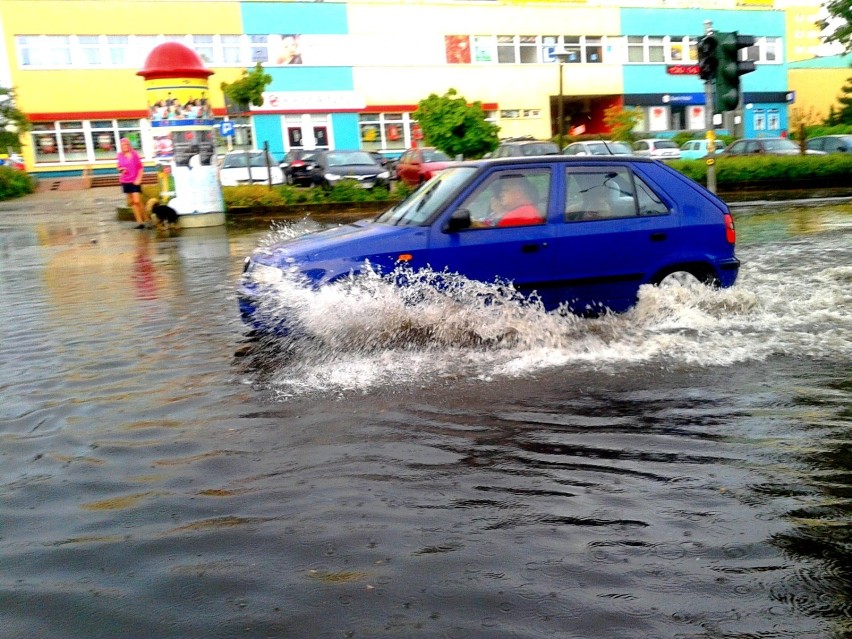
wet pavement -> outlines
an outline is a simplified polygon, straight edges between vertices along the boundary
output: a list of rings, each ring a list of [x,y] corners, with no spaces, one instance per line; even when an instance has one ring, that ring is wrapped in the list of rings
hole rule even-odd
[[[732,290],[649,289],[630,314],[589,320],[481,306],[474,300],[406,306],[390,286],[325,292],[308,299],[317,338],[305,344],[269,343],[235,357],[248,342],[233,293],[244,255],[271,233],[268,221],[203,229],[137,231],[115,216],[123,194],[107,189],[49,191],[0,204],[0,635],[4,639],[213,638],[521,638],[598,639],[673,638],[844,639],[852,633],[850,530],[852,359],[852,212],[846,204],[754,206],[738,219],[742,279]],[[469,335],[493,330],[513,333],[513,343],[482,348]],[[417,330],[441,321],[447,330],[427,340]]]

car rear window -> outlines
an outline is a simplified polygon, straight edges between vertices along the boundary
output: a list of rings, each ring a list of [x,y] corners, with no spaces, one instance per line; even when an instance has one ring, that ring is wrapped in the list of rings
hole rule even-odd
[[[423,151],[423,161],[428,162],[443,162],[451,160],[446,154],[441,151],[434,150],[430,151]]]

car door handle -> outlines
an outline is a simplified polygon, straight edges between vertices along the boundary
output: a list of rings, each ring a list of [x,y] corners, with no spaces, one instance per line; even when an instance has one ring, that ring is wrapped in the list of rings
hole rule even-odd
[[[658,242],[663,241],[667,239],[667,234],[662,232],[651,233],[650,238],[652,242]]]
[[[521,253],[534,253],[539,251],[543,247],[547,246],[546,242],[541,245],[537,244],[526,244],[521,247]]]

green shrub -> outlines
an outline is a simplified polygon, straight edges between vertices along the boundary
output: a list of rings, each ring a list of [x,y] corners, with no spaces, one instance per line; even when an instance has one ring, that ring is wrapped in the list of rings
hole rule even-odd
[[[381,187],[366,190],[353,181],[343,181],[329,189],[315,188],[303,188],[287,185],[275,187],[271,190],[266,185],[249,185],[229,187],[223,187],[223,197],[227,207],[276,206],[287,206],[305,204],[367,202],[372,201],[383,202],[392,199],[391,195],[387,188]],[[392,198],[398,199],[396,192]]]
[[[844,154],[836,154],[825,156],[796,156],[718,157],[715,162],[717,185],[721,187],[728,187],[763,181],[798,183],[810,180],[827,180],[836,181],[838,185],[852,184],[852,157]],[[707,166],[705,160],[683,160],[670,163],[672,167],[695,181],[706,184]]]
[[[5,166],[0,166],[0,200],[7,200],[23,196],[34,192],[36,187],[36,180],[27,173],[20,170]]]

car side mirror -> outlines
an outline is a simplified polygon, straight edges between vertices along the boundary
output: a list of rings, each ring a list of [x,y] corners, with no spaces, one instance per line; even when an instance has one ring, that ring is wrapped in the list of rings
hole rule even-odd
[[[466,229],[471,228],[471,217],[469,209],[457,209],[452,213],[450,218],[443,228],[444,232],[455,232]]]

